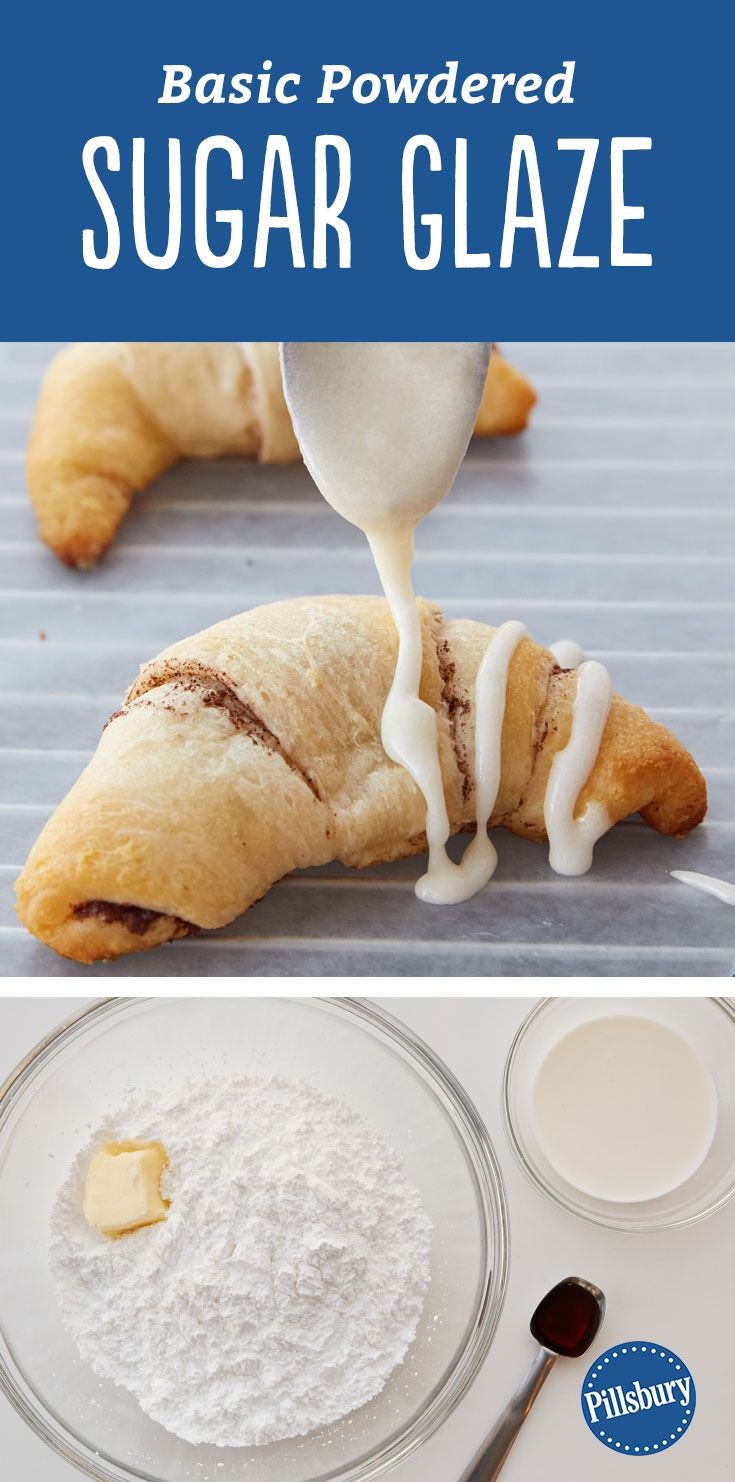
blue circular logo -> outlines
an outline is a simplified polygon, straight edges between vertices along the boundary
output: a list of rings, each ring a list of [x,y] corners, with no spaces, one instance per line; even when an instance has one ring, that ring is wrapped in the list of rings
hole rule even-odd
[[[581,1396],[583,1414],[591,1431],[608,1450],[636,1457],[656,1454],[669,1449],[685,1435],[691,1424],[696,1406],[696,1389],[691,1373],[678,1355],[657,1343],[636,1340],[607,1350],[596,1359],[585,1376]]]

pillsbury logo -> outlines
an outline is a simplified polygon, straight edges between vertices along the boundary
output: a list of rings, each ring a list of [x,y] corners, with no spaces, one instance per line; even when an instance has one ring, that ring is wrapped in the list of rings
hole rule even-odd
[[[637,1341],[609,1349],[597,1358],[585,1376],[581,1396],[583,1414],[591,1431],[608,1450],[635,1457],[658,1454],[671,1448],[685,1435],[691,1424],[696,1406],[696,1392],[692,1375],[678,1355],[656,1343]]]

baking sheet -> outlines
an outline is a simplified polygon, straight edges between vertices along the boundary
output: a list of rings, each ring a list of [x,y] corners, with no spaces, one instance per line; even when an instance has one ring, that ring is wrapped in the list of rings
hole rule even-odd
[[[417,860],[355,873],[336,866],[290,877],[236,923],[217,935],[192,938],[94,970],[107,976],[256,974],[499,975],[732,975],[735,963],[735,910],[671,881],[672,867],[735,878],[735,345],[506,345],[506,352],[534,379],[540,397],[530,430],[523,438],[474,442],[449,500],[425,522],[419,538],[415,585],[449,612],[494,622],[520,617],[541,643],[572,636],[610,668],[616,688],[677,731],[709,778],[709,819],[686,842],[661,839],[640,822],[626,821],[598,843],[593,872],[579,880],[562,879],[549,870],[545,849],[498,832],[499,867],[493,884],[463,907],[425,907],[413,897]],[[13,913],[13,881],[38,830],[94,750],[102,724],[143,661],[169,643],[248,605],[305,593],[374,591],[377,583],[363,539],[324,505],[303,468],[261,468],[237,461],[180,466],[138,498],[107,558],[91,573],[68,572],[38,542],[24,492],[23,451],[40,377],[57,345],[0,345],[0,946],[3,974],[80,974],[27,935]]]

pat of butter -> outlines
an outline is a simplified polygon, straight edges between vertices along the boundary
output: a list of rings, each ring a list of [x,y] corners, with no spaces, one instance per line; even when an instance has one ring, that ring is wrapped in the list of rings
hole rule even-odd
[[[95,1154],[88,1169],[84,1190],[83,1211],[88,1223],[105,1235],[118,1236],[160,1221],[166,1217],[168,1205],[160,1193],[161,1176],[169,1160],[161,1143],[128,1141],[108,1144]]]

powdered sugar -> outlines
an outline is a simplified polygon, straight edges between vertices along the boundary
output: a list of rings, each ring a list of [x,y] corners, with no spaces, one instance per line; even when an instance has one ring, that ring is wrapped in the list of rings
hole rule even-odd
[[[63,1320],[95,1372],[133,1392],[146,1414],[189,1442],[247,1447],[299,1435],[335,1421],[377,1396],[415,1336],[429,1279],[430,1223],[393,1150],[353,1110],[304,1084],[243,1076],[207,1082],[154,1096],[131,1096],[79,1157],[58,1198],[52,1221],[51,1263]],[[162,1191],[172,1202],[166,1221],[116,1240],[104,1238],[86,1224],[81,1207],[84,1179],[92,1152],[103,1142],[119,1137],[162,1140],[170,1159]]]

